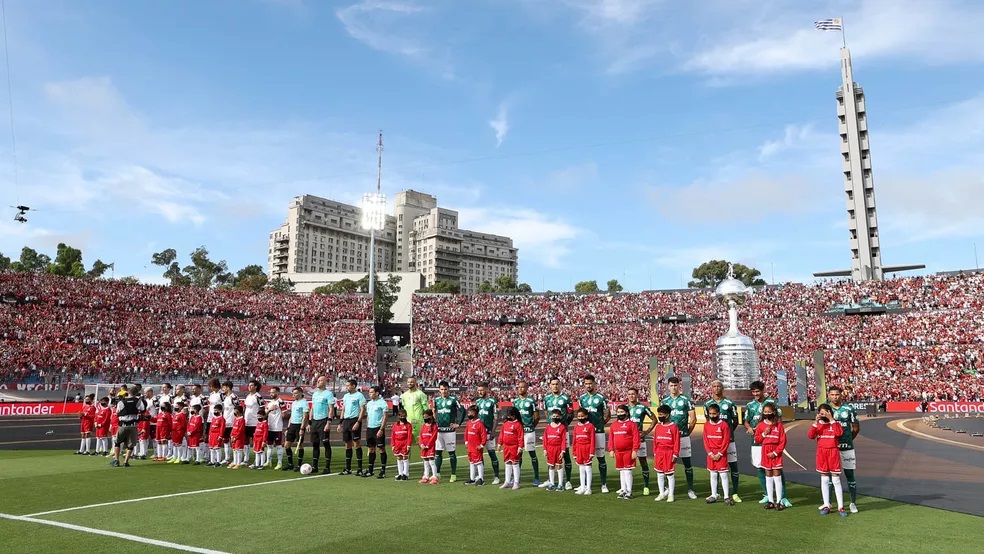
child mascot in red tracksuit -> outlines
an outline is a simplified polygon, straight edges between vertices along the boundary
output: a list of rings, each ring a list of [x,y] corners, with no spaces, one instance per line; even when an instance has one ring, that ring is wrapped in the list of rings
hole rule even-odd
[[[783,424],[773,403],[769,402],[762,407],[762,419],[755,429],[755,441],[762,445],[761,465],[766,472],[766,480],[768,501],[764,508],[781,511],[785,508],[780,501],[783,497],[782,482],[783,456],[786,445],[786,436]]]
[[[516,407],[509,407],[506,412],[506,421],[500,429],[497,449],[503,452],[504,462],[506,466],[506,472],[505,481],[501,489],[511,488],[517,491],[520,487],[520,461],[524,439],[524,432],[519,411]]]
[[[627,405],[621,405],[616,408],[616,421],[611,424],[609,430],[608,442],[611,456],[615,459],[616,468],[620,475],[621,486],[619,490],[618,499],[632,499],[633,473],[636,465],[637,453],[640,447],[640,435],[638,425],[629,419],[629,409]]]
[[[468,454],[470,470],[470,479],[464,484],[471,485],[484,486],[484,450],[485,446],[488,441],[488,432],[484,425],[478,418],[478,408],[474,405],[467,408],[466,412],[468,420],[465,429],[465,442]]]

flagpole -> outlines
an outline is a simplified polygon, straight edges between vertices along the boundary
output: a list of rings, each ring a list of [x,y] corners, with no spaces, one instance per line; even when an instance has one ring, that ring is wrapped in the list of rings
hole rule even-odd
[[[846,47],[846,30],[845,21],[843,17],[841,17],[841,22],[842,44],[845,49]]]

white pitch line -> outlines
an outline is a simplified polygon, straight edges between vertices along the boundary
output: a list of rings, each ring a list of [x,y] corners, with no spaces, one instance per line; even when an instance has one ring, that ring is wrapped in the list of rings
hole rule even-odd
[[[221,551],[196,547],[127,534],[104,530],[87,527],[61,522],[38,519],[27,516],[19,516],[0,513],[0,518],[11,520],[58,527],[81,532],[111,537],[140,543],[144,545],[153,545],[187,552],[191,552],[203,554],[227,554]]]
[[[316,475],[250,483],[217,488],[191,491],[130,499],[88,505],[29,514],[20,517],[26,517],[30,518],[85,509],[119,505],[131,503],[193,495],[231,490],[282,483],[291,483],[306,480],[337,476],[337,472],[327,475]],[[420,465],[421,462],[415,462],[409,465]]]
[[[784,450],[784,455],[805,471],[809,471],[805,467],[796,460],[788,451],[789,450]],[[785,427],[787,431],[792,428],[799,424],[800,421],[796,421]]]
[[[333,473],[328,475],[318,475],[243,484],[217,488],[189,491],[183,492],[109,502],[88,505],[42,512],[31,514],[24,516],[29,518],[86,509],[118,505],[139,502],[163,499],[230,490],[260,486],[280,483],[295,482],[305,480],[330,477],[338,474]]]

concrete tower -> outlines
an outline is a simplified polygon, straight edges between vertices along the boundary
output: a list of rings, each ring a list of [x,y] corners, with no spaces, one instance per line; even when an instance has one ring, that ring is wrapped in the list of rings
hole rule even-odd
[[[871,165],[870,146],[863,88],[854,82],[850,51],[846,47],[840,49],[842,80],[842,85],[836,94],[839,133],[841,140],[842,167],[844,179],[852,259],[851,276],[854,281],[882,280],[882,267],[875,196]]]
[[[843,46],[840,50],[842,84],[836,94],[839,136],[841,141],[842,171],[850,237],[851,269],[813,273],[817,277],[850,277],[855,281],[881,280],[884,273],[924,268],[924,265],[913,265],[882,267],[880,239],[872,170],[867,116],[863,88],[854,82],[851,55],[849,49]]]

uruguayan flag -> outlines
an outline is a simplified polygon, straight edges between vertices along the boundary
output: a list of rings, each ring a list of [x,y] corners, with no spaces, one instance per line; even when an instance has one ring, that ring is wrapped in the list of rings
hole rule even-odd
[[[833,18],[831,19],[827,19],[815,21],[815,26],[817,30],[824,31],[843,31],[842,20],[839,18]]]

